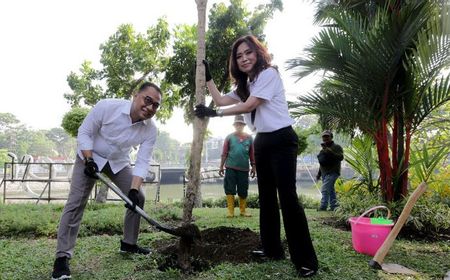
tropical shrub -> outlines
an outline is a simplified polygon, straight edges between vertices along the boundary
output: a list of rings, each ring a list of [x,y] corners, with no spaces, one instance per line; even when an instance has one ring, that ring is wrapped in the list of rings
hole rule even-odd
[[[376,144],[380,177],[380,185],[385,202],[401,200],[408,194],[408,174],[412,139],[423,120],[435,110],[450,100],[450,75],[443,71],[448,66],[450,55],[450,41],[448,5],[443,5],[438,1],[387,1],[319,1],[317,21],[325,26],[305,50],[303,56],[289,60],[289,68],[295,70],[294,75],[300,79],[313,73],[324,72],[324,78],[312,93],[298,97],[298,102],[291,104],[291,113],[295,117],[307,114],[318,115],[322,126],[348,132],[349,134],[362,133],[371,137]]]
[[[344,155],[345,153],[345,160],[352,168],[358,176],[358,180],[356,185],[365,186],[367,187],[369,192],[372,193],[379,191],[378,177],[379,175],[378,166],[376,158],[376,151],[371,138],[367,136],[361,136],[353,139],[352,143],[349,147],[345,148]]]
[[[450,234],[450,208],[448,204],[448,200],[443,199],[438,196],[433,188],[429,188],[421,198],[417,202],[414,206],[409,217],[404,226],[404,231],[411,233],[415,236],[433,236],[441,234]],[[394,220],[400,215],[407,200],[395,201],[397,202],[384,203],[381,195],[375,195],[369,192],[367,187],[365,188],[353,180],[349,180],[340,185],[338,193],[339,207],[335,210],[334,215],[336,219],[339,223],[346,224],[350,217],[358,217],[365,211],[372,207],[380,205],[388,207]],[[377,211],[372,213],[373,217],[381,216],[386,218],[386,212],[382,211]],[[411,186],[410,192],[416,188]],[[450,173],[446,175],[450,176]]]

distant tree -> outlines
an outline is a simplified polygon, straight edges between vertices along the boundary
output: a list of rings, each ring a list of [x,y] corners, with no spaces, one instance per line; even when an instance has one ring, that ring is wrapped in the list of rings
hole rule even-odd
[[[70,135],[62,128],[53,128],[46,132],[46,136],[52,141],[55,143],[55,148],[59,156],[60,155],[66,157],[70,157],[74,155],[74,152],[76,148],[76,142],[74,138]]]
[[[154,149],[154,153],[153,158],[161,164],[171,164],[178,162],[178,152],[180,145],[178,141],[170,137],[169,133],[162,131],[160,131],[158,135]]]
[[[5,130],[13,128],[16,126],[20,124],[20,122],[14,114],[10,113],[0,113],[0,132],[4,132]]]
[[[321,127],[317,121],[317,117],[309,115],[305,116],[298,117],[294,127],[295,130],[298,136],[299,135],[299,141],[304,141],[307,143],[303,144],[299,144],[299,153],[303,153],[303,155],[316,153],[319,150],[321,141],[320,135],[321,131]],[[300,147],[304,145],[303,151]],[[301,138],[306,138],[304,139],[300,139]]]
[[[69,152],[72,148],[70,143],[74,141],[60,128],[54,128],[48,131],[46,130],[35,131],[28,128],[18,120],[16,116],[10,113],[0,113],[0,148],[1,150],[14,153],[19,159],[26,154],[31,154],[37,156],[53,156],[59,153],[65,149]]]
[[[75,107],[68,112],[63,116],[63,119],[61,125],[66,132],[71,136],[73,137],[77,137],[79,127],[80,127],[84,119],[87,115],[89,113],[89,109],[87,108]]]
[[[56,144],[47,137],[45,131],[40,130],[42,131],[30,132],[31,139],[29,140],[30,145],[28,150],[28,154],[35,156],[55,156],[57,155],[56,148]]]
[[[10,152],[14,153],[19,157],[27,153],[30,145],[30,139],[29,132],[25,125],[20,122],[14,114],[8,113],[0,113],[0,148],[6,149]]]
[[[3,169],[4,167],[4,163],[6,162],[10,162],[12,158],[8,157],[8,150],[6,149],[1,148],[0,151],[0,169]]]
[[[308,134],[306,130],[302,130],[302,129],[298,127],[294,127],[294,129],[297,135],[299,140],[298,145],[298,155],[299,155],[305,151],[308,146],[307,140],[308,136]]]

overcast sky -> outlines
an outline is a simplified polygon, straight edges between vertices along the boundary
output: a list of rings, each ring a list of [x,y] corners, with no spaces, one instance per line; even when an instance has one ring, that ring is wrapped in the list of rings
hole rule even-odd
[[[121,24],[131,23],[137,32],[143,32],[150,26],[154,25],[159,17],[166,16],[171,28],[178,24],[197,24],[197,13],[195,0],[80,0],[76,1],[58,0],[15,0],[0,2],[0,27],[2,38],[0,46],[0,112],[13,114],[31,129],[48,129],[60,126],[63,115],[71,109],[62,95],[70,91],[66,79],[70,71],[78,71],[83,60],[89,60],[98,65],[100,57],[99,46],[113,34]],[[284,71],[286,60],[298,56],[318,31],[312,24],[313,8],[309,1],[295,0],[283,0],[284,6],[283,12],[277,12],[267,26],[265,31],[269,50],[274,56],[274,63],[280,67],[289,99],[310,90],[314,82],[314,78],[295,83],[291,73]],[[192,142],[192,128],[184,125],[181,110],[177,110],[171,120],[165,125],[160,125],[159,129],[169,132],[172,137],[182,142]],[[233,131],[232,117],[213,118],[208,126],[214,136],[224,136]],[[270,0],[243,0],[250,8],[259,3],[266,3]],[[213,3],[229,1],[208,0],[208,10]]]

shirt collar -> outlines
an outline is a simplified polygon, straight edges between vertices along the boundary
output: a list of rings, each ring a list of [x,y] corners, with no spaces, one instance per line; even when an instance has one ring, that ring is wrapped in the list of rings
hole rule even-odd
[[[121,113],[125,114],[131,118],[131,107],[132,103],[133,102],[129,101],[123,107],[121,111]],[[145,120],[138,122],[134,123],[136,124],[141,123],[145,125],[149,125],[151,119],[145,119]]]
[[[132,105],[131,101],[128,101],[122,108],[121,113],[125,114],[129,116],[130,116],[131,108],[131,103]]]

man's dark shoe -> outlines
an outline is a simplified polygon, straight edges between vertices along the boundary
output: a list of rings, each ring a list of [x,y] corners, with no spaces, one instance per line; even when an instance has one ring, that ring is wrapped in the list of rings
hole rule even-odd
[[[54,266],[52,276],[52,280],[59,280],[70,279],[71,275],[69,265],[69,261],[68,257],[60,257],[55,259]]]
[[[126,243],[121,240],[120,243],[121,243],[120,250],[121,253],[133,253],[147,255],[151,253],[151,250],[146,248],[141,247],[135,244],[133,245]]]
[[[253,250],[255,251],[251,251],[252,256],[257,259],[261,261],[276,260],[283,260],[286,258],[283,252],[282,254],[275,256],[268,255],[262,250]]]
[[[306,267],[299,267],[301,268],[297,269],[297,276],[304,278],[313,276],[314,275],[317,273],[317,270],[310,269]]]
[[[320,207],[316,210],[319,211],[325,211],[328,209],[325,207]]]

